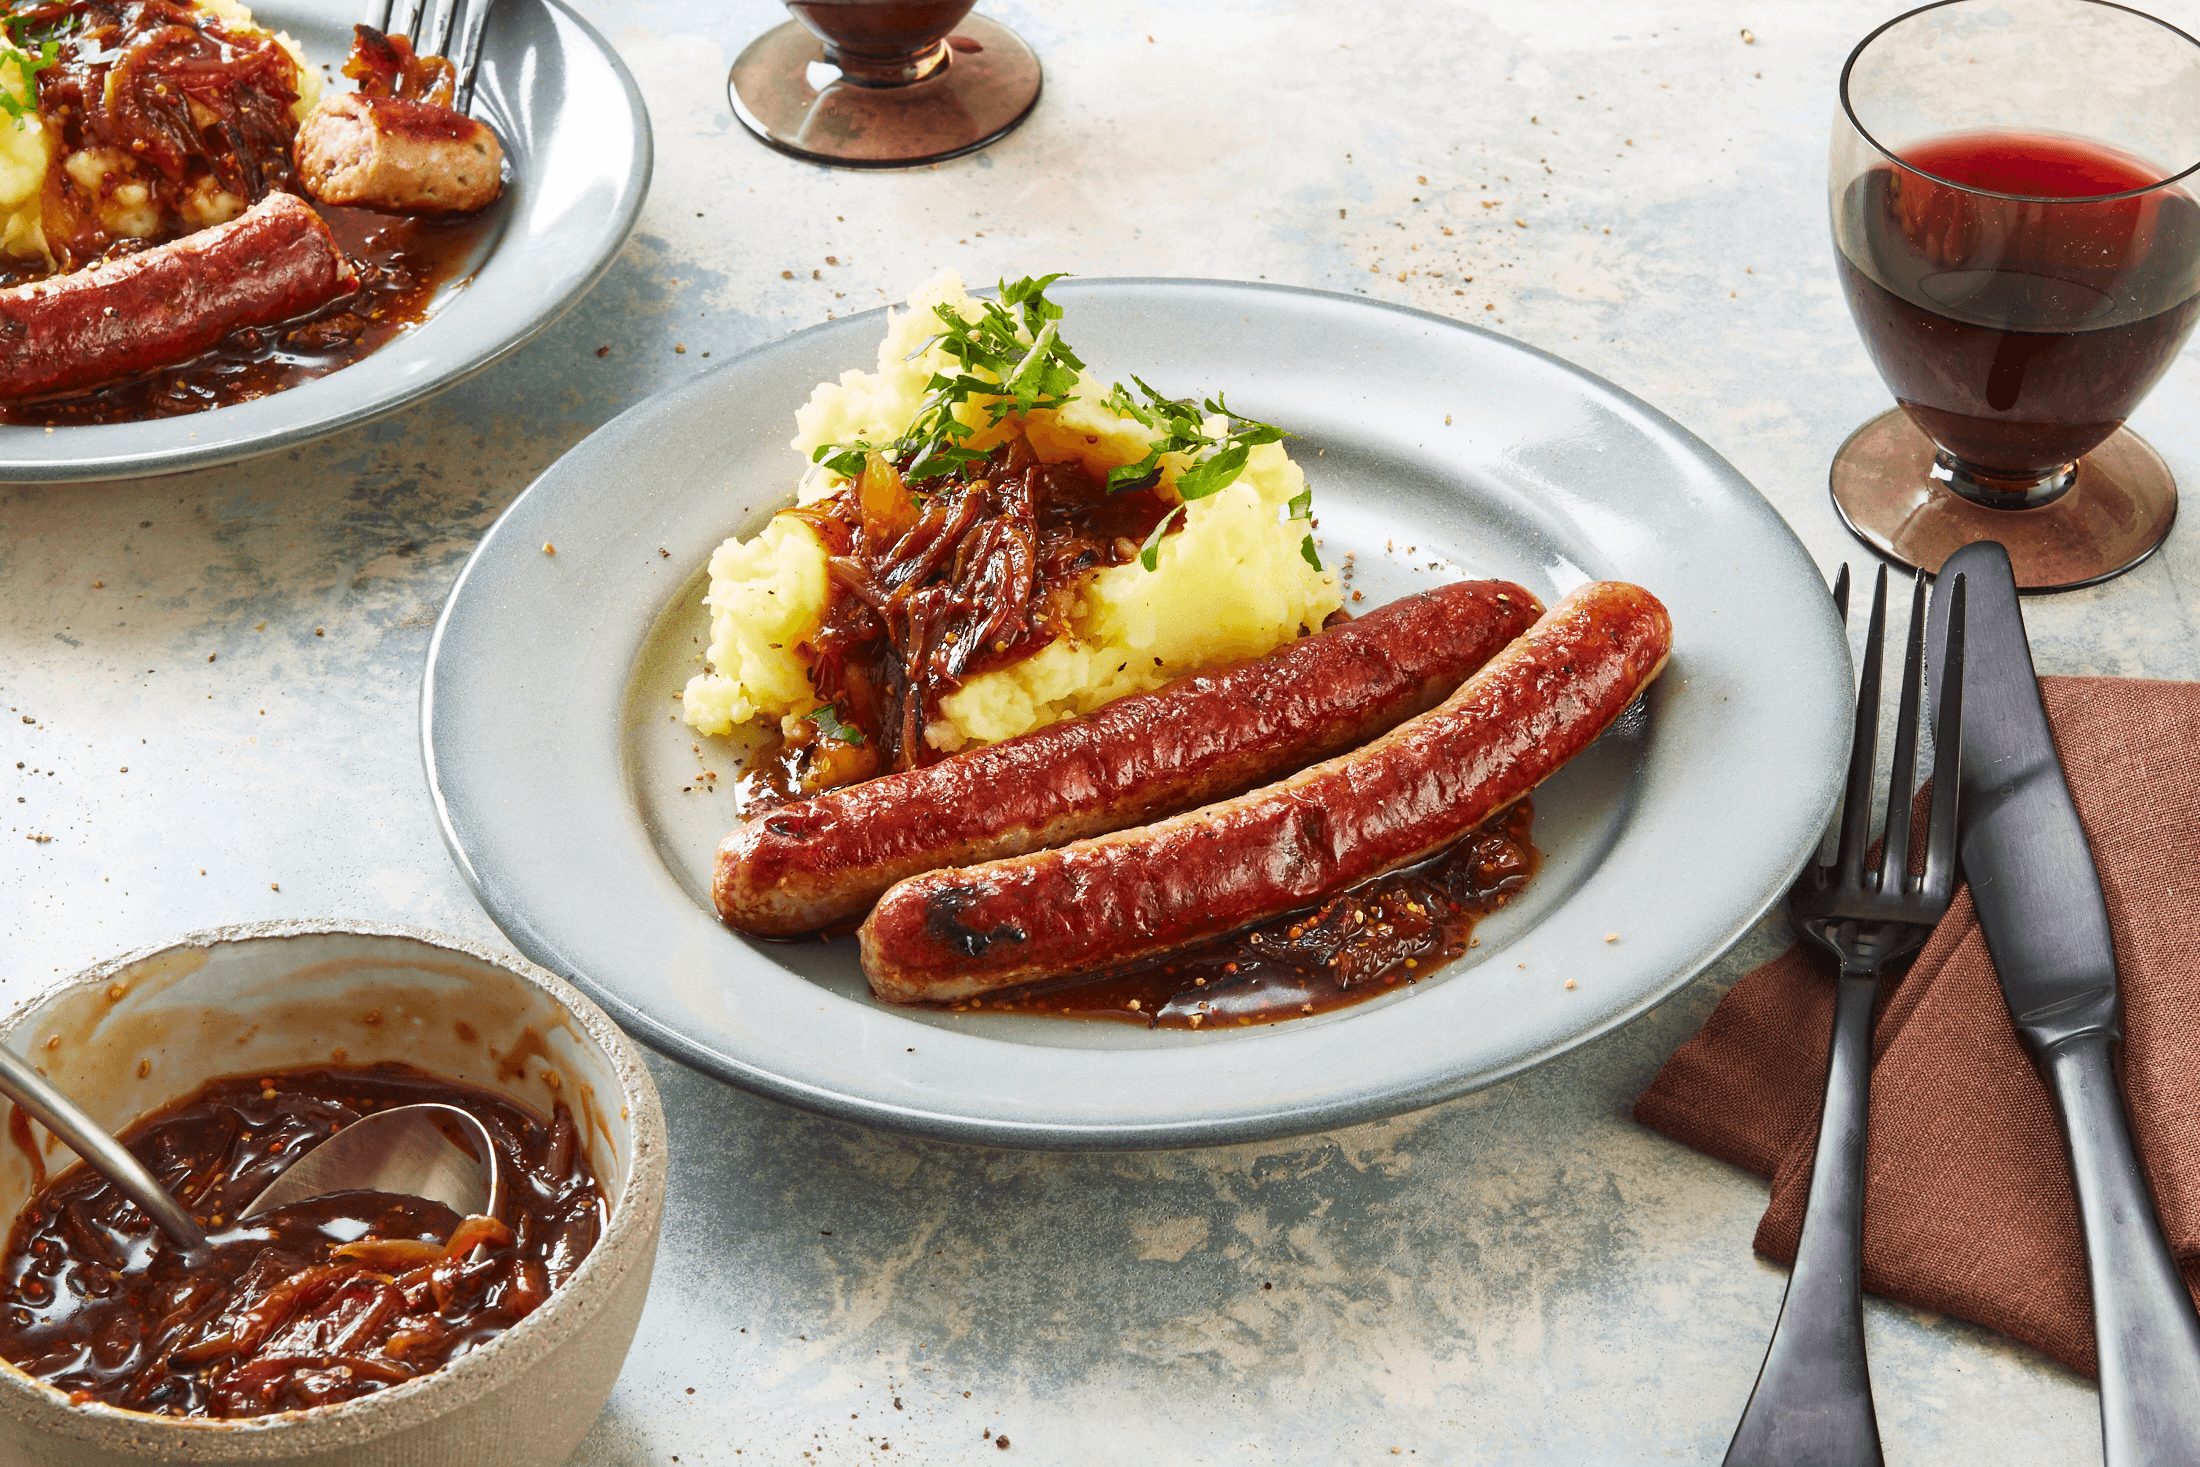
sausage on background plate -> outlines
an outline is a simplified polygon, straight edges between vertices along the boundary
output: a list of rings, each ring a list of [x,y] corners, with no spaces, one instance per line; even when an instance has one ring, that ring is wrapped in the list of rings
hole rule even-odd
[[[305,190],[323,203],[400,214],[438,215],[471,212],[492,203],[501,191],[503,152],[494,131],[482,122],[438,103],[413,98],[345,93],[325,98],[299,127],[292,153]]]
[[[1226,802],[1050,851],[914,877],[887,891],[860,930],[862,965],[876,997],[893,1002],[952,1001],[999,989],[1126,966],[1316,903],[1325,896],[1432,855],[1531,790],[1594,740],[1656,677],[1671,650],[1671,617],[1650,592],[1624,583],[1599,581],[1575,590],[1437,707],[1355,751]]]
[[[299,317],[356,288],[356,274],[313,207],[290,194],[272,193],[234,219],[152,249],[0,291],[0,400],[83,388],[154,368],[180,364],[210,349],[235,330],[278,324]]]
[[[793,935],[860,917],[894,882],[921,872],[1015,855],[1142,823],[1237,793],[1358,745],[1436,704],[1534,621],[1543,608],[1531,593],[1509,581],[1458,582],[1407,597],[1258,658],[1182,677],[1154,691],[1121,698],[1089,714],[920,768],[878,778],[762,814],[727,836],[715,860],[714,895],[721,917],[737,929],[764,935]]]

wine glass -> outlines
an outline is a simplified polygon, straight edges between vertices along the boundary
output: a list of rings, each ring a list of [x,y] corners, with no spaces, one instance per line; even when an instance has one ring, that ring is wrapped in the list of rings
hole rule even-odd
[[[2044,592],[2093,584],[2129,570],[2158,548],[2176,516],[2176,485],[2158,454],[2122,424],[2168,367],[2200,316],[2200,204],[2186,185],[2200,162],[2200,42],[2166,23],[2104,0],[1943,0],[1892,20],[1860,42],[1843,70],[1828,173],[1832,228],[1842,286],[1868,352],[1900,406],[1862,426],[1841,448],[1831,468],[1831,495],[1846,525],[1881,554],[1932,573],[1962,544],[1996,539],[2008,548],[2020,590]]]
[[[1035,106],[1041,89],[1041,67],[1029,47],[1004,25],[969,13],[974,0],[785,0],[796,19],[765,33],[743,51],[728,75],[729,96],[739,121],[773,148],[817,163],[860,168],[906,167],[955,157],[987,146],[1018,126]]]

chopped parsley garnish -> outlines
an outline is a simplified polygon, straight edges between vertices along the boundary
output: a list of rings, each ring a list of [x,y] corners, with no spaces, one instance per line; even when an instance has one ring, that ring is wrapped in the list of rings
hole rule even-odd
[[[805,719],[814,725],[821,736],[837,739],[852,746],[861,747],[864,741],[861,729],[840,720],[835,704],[826,704],[804,715]]]
[[[58,6],[38,0],[0,0],[0,5],[9,8],[10,14],[0,18],[0,24],[8,30],[15,45],[26,50],[47,41],[61,42],[107,23],[103,17],[78,11],[71,6]],[[46,12],[44,19],[34,13],[41,10]]]
[[[1311,527],[1312,490],[1308,488],[1292,499],[1287,506],[1287,519],[1292,520],[1307,519]],[[1323,570],[1310,530],[1301,540],[1300,554],[1316,572]]]
[[[869,456],[879,452],[895,465],[911,490],[989,456],[967,443],[979,431],[956,416],[958,406],[984,402],[988,429],[1010,415],[1062,407],[1071,401],[1083,363],[1058,335],[1062,308],[1046,299],[1045,291],[1062,273],[999,284],[998,301],[980,301],[980,318],[968,322],[943,303],[933,308],[944,329],[909,354],[910,361],[935,347],[958,365],[954,372],[934,372],[908,430],[884,446],[859,441],[818,446],[812,458],[846,480],[858,478]],[[1120,417],[1134,419],[1158,434],[1144,460],[1109,470],[1109,492],[1149,487],[1158,482],[1161,455],[1175,453],[1194,458],[1173,484],[1184,504],[1213,495],[1234,482],[1245,468],[1251,447],[1279,441],[1289,435],[1270,425],[1234,417],[1220,394],[1203,402],[1167,398],[1134,375],[1143,403],[1118,382],[1101,402]],[[1159,539],[1183,511],[1182,502],[1166,513],[1140,549],[1139,560],[1150,571],[1157,568]],[[1310,518],[1311,490],[1291,500],[1288,519]],[[1310,533],[1302,541],[1301,554],[1318,572],[1322,567]],[[1208,421],[1220,418],[1225,426],[1220,438],[1207,431]]]
[[[59,61],[59,45],[51,35],[32,37],[23,32],[34,23],[30,16],[9,14],[0,28],[0,109],[12,117],[18,130],[24,126],[25,119],[35,117],[37,108],[37,73]]]
[[[1120,417],[1132,418],[1161,433],[1143,461],[1110,470],[1110,490],[1137,487],[1157,476],[1163,453],[1195,455],[1211,449],[1180,473],[1174,484],[1180,499],[1186,503],[1213,495],[1233,483],[1244,469],[1252,446],[1277,442],[1289,435],[1274,426],[1236,417],[1220,394],[1201,403],[1167,398],[1135,375],[1133,379],[1147,400],[1141,405],[1121,383],[1115,384],[1102,402]],[[1149,570],[1156,570],[1159,538],[1177,511],[1172,509],[1142,547],[1139,560]],[[1308,488],[1289,502],[1288,519],[1309,518],[1313,493]],[[1318,572],[1322,567],[1309,533],[1302,541],[1301,554]],[[1220,439],[1207,432],[1207,421],[1220,418],[1225,425]]]
[[[955,373],[935,372],[926,385],[927,394],[904,435],[882,448],[863,442],[821,446],[812,457],[843,477],[854,478],[870,452],[883,451],[910,486],[951,473],[966,464],[985,461],[987,453],[964,446],[977,430],[955,416],[958,405],[981,400],[988,404],[988,428],[1011,414],[1064,406],[1070,399],[1083,363],[1058,337],[1061,308],[1044,297],[1046,287],[1063,276],[1057,274],[1000,284],[998,301],[982,301],[979,319],[967,322],[943,303],[934,308],[943,329],[910,353],[910,360],[936,347],[959,366]]]
[[[1187,502],[1209,496],[1233,483],[1247,463],[1250,447],[1279,441],[1288,435],[1273,426],[1233,417],[1221,395],[1196,405],[1192,400],[1170,400],[1139,378],[1132,377],[1148,401],[1142,405],[1118,382],[1102,402],[1119,416],[1132,418],[1161,433],[1144,460],[1110,470],[1110,489],[1133,486],[1148,480],[1158,471],[1160,455],[1172,452],[1190,455],[1210,448],[1216,451],[1185,469],[1175,482],[1179,496]],[[1230,425],[1220,440],[1205,432],[1206,419],[1220,416]]]

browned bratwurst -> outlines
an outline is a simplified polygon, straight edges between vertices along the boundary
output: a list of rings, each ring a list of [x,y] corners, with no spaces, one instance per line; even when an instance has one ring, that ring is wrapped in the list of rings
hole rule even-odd
[[[325,98],[300,126],[294,146],[295,165],[305,190],[323,203],[392,213],[434,215],[470,212],[493,202],[501,192],[503,151],[489,126],[436,102],[406,97],[345,94]]]
[[[892,774],[763,814],[729,835],[717,854],[713,891],[720,915],[735,928],[770,936],[807,932],[862,915],[891,884],[917,873],[1028,852],[1145,822],[1242,791],[1350,748],[1431,707],[1533,622],[1543,608],[1532,594],[1511,582],[1474,580],[1418,593],[1259,658],[1186,676],[1150,693],[1125,696],[1087,715],[921,768]]]
[[[1324,896],[1429,856],[1528,792],[1590,743],[1662,669],[1672,643],[1670,617],[1654,595],[1636,586],[1605,581],[1578,588],[1438,706],[1363,748],[1227,802],[1055,850],[910,878],[886,893],[860,931],[862,965],[875,995],[890,1002],[949,1001],[1045,979],[1089,973],[1149,958],[1314,903]]]
[[[357,277],[327,227],[309,205],[292,195],[273,192],[235,219],[158,247],[57,276],[0,291],[0,400],[63,391],[187,361],[241,328],[276,325],[311,311],[355,287]]]

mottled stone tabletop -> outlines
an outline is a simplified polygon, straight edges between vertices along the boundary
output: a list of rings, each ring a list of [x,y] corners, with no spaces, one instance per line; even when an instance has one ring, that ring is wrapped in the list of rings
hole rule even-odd
[[[313,445],[229,468],[141,481],[0,489],[0,1000],[11,1002],[104,956],[224,922],[333,915],[402,921],[501,942],[445,855],[421,781],[416,700],[430,626],[468,550],[535,474],[612,415],[750,345],[888,300],[945,265],[975,281],[1039,271],[1262,279],[1354,293],[1465,318],[1569,358],[1655,403],[1723,452],[1778,507],[1822,566],[1863,557],[1827,505],[1826,465],[1847,432],[1888,403],[1836,294],[1823,201],[1827,127],[1842,56],[1889,6],[1668,0],[1562,4],[1141,0],[1094,8],[989,3],[1042,54],[1048,89],[1029,124],[985,154],[915,172],[826,172],[750,141],[725,105],[725,71],[746,40],[785,15],[763,0],[582,0],[638,79],[655,123],[657,177],[637,232],[605,279],[563,322],[498,366],[418,408]],[[1524,1076],[1435,1109],[1296,1141],[1183,1154],[1049,1155],[959,1149],[809,1118],[656,1061],[676,1148],[662,1253],[639,1341],[575,1467],[1024,1459],[1050,1463],[1713,1462],[1747,1396],[1786,1276],[1750,1253],[1766,1185],[1634,1125],[1630,1102],[1738,975],[1786,941],[1775,917],[1656,1012]],[[2052,1362],[1977,1327],[1872,1300],[1866,1315],[1889,1461],[1957,1464],[2089,1461],[2099,1452],[2093,1388]],[[2121,581],[2027,606],[2043,671],[2200,677],[2193,529]],[[2194,370],[2178,366],[2133,421],[2189,485],[2200,484]]]

